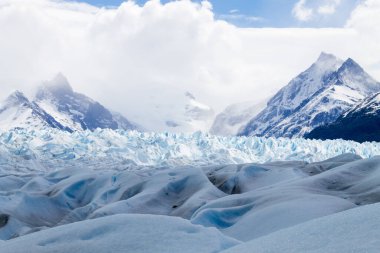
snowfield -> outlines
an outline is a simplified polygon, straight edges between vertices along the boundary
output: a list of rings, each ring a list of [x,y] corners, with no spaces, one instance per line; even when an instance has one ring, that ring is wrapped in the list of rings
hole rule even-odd
[[[378,218],[380,197],[380,156],[364,159],[355,154],[344,154],[327,160],[311,163],[304,161],[277,161],[273,162],[223,165],[212,164],[207,166],[189,165],[158,167],[147,167],[143,169],[115,170],[86,167],[68,168],[56,171],[4,175],[0,177],[0,253],[32,252],[168,252],[285,252],[378,252],[379,246],[380,222]]]
[[[313,162],[325,160],[346,153],[356,154],[364,158],[369,158],[380,154],[380,143],[366,143],[360,144],[355,142],[338,140],[327,141],[279,138],[241,137],[223,137],[210,135],[199,132],[191,134],[143,133],[135,131],[109,130],[82,131],[71,133],[49,128],[36,131],[19,128],[0,133],[0,175],[49,172],[67,168],[83,168],[119,170],[140,170],[146,167],[175,167],[188,165],[199,166],[252,163],[253,162],[262,163],[272,161],[298,161]]]

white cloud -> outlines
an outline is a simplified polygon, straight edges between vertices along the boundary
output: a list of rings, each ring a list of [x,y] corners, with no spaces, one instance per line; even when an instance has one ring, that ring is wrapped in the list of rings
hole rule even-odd
[[[314,12],[312,8],[306,7],[306,0],[299,0],[295,5],[292,11],[293,16],[299,20],[302,21],[309,21],[311,18],[312,20],[313,14]]]
[[[336,12],[336,8],[340,5],[341,1],[342,0],[328,0],[330,1],[326,1],[324,5],[319,6],[317,11],[319,14],[326,15],[331,15],[335,13]]]
[[[309,21],[317,17],[318,16],[323,15],[321,16],[331,15],[335,13],[337,8],[341,3],[341,0],[323,0],[316,2],[314,2],[306,0],[299,0],[294,6],[292,10],[292,13],[294,17],[300,21],[305,22]]]
[[[250,23],[263,21],[263,19],[262,17],[252,16],[241,14],[239,14],[235,12],[236,13],[225,14],[219,15],[218,18],[228,21],[232,22],[233,21],[242,21],[246,23]]]
[[[352,48],[353,52],[361,51],[357,55],[358,60],[365,62],[370,67],[368,68],[376,77],[380,82],[380,70],[379,66],[380,60],[380,49],[379,45],[380,37],[380,1],[376,0],[366,0],[355,9],[352,13],[350,18],[347,23],[345,28],[354,30],[356,33],[356,38],[354,42]]]
[[[83,92],[129,117],[149,126],[154,126],[154,119],[160,107],[175,107],[185,91],[190,91],[201,101],[210,105],[218,112],[230,103],[249,100],[259,100],[269,95],[287,83],[290,79],[310,65],[322,50],[333,53],[342,58],[351,57],[355,59],[380,80],[379,70],[374,67],[380,58],[378,14],[379,8],[378,1],[370,0],[357,7],[345,28],[333,29],[247,28],[238,28],[225,21],[216,20],[209,2],[197,4],[186,1],[177,1],[162,5],[159,1],[151,1],[141,7],[129,1],[114,9],[99,8],[88,5],[71,2],[40,0],[0,0],[0,81],[3,97],[13,89],[28,89],[42,80],[50,78],[58,72],[63,72],[69,79],[76,90]]]

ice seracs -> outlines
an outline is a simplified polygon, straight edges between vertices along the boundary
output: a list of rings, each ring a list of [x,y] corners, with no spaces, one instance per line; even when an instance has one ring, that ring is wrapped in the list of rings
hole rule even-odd
[[[314,162],[330,158],[340,154],[349,153],[359,155],[364,158],[372,157],[380,154],[380,143],[360,143],[349,141],[336,140],[332,141],[325,141],[298,139],[250,137],[227,137],[215,136],[199,132],[186,134],[182,133],[149,133],[145,132],[104,129],[98,129],[94,131],[77,131],[72,133],[49,127],[41,130],[17,128],[0,133],[0,176],[11,172],[21,174],[42,171],[48,171],[66,168],[77,168],[90,167],[97,170],[101,170],[105,168],[117,170],[127,170],[148,168],[153,166],[166,167],[193,165],[201,166],[275,161],[281,160],[288,161],[299,161]]]
[[[322,53],[316,62],[308,69],[295,78],[286,86],[277,93],[268,103],[267,107],[249,122],[239,135],[249,135],[283,137],[302,137],[318,126],[333,122],[343,113],[365,97],[380,91],[380,84],[365,72],[355,61],[350,58],[343,62],[332,55]]]

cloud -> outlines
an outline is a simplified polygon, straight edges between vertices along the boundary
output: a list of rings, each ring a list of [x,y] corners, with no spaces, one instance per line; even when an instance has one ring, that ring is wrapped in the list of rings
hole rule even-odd
[[[230,14],[226,14],[218,15],[218,18],[228,21],[232,22],[233,21],[242,21],[246,23],[251,23],[263,21],[263,19],[262,17],[252,16],[241,14],[236,13],[238,12],[231,13],[230,11]]]
[[[309,21],[315,18],[320,15],[324,16],[333,14],[336,12],[336,8],[341,4],[341,0],[325,0],[319,1],[317,5],[314,4],[317,2],[313,2],[305,0],[299,0],[294,6],[292,10],[292,13],[294,17],[300,21],[305,22]]]
[[[366,62],[369,66],[369,70],[374,73],[379,81],[380,77],[380,67],[379,69],[378,64],[380,57],[379,47],[380,35],[380,2],[376,0],[368,0],[363,2],[353,11],[350,18],[347,22],[345,28],[354,30],[356,33],[356,38],[354,48],[351,50],[355,51],[359,50],[362,52],[357,57],[361,60]]]
[[[302,21],[306,21],[310,20],[313,16],[314,11],[313,10],[312,8],[306,7],[306,0],[299,0],[295,5],[292,11],[293,16],[299,20]]]
[[[341,1],[342,0],[328,0],[330,1],[326,1],[324,5],[319,6],[317,11],[319,14],[326,15],[331,15],[335,13],[336,12],[336,8],[340,5]]]
[[[42,0],[0,0],[0,81],[3,97],[13,89],[30,90],[42,80],[49,79],[59,72],[64,73],[77,91],[85,93],[117,111],[149,128],[156,129],[158,116],[173,117],[170,113],[165,114],[165,108],[175,108],[183,99],[183,93],[189,91],[202,102],[212,106],[217,112],[232,103],[250,100],[258,101],[271,95],[314,61],[321,51],[331,52],[342,58],[353,57],[380,80],[380,72],[375,67],[380,57],[378,14],[378,1],[366,1],[357,8],[344,28],[303,29],[287,28],[239,28],[215,16],[209,2],[195,3],[188,1],[176,1],[164,4],[156,0],[150,1],[142,7],[128,0],[116,8],[99,8],[84,3]]]

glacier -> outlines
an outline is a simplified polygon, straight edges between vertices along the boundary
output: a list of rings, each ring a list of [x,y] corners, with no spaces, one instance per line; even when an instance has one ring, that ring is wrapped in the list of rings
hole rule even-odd
[[[315,252],[341,252],[339,247],[357,252],[377,252],[379,245],[378,237],[380,226],[378,217],[380,196],[380,156],[365,159],[353,154],[346,154],[323,161],[310,163],[302,161],[290,161],[228,165],[156,167],[143,170],[96,170],[92,168],[67,168],[59,171],[34,173],[19,175],[9,174],[0,177],[0,246],[1,252],[100,252],[225,252],[248,252],[253,248],[259,247],[258,252],[278,252],[279,247],[289,252],[306,252],[312,248],[317,247]]]
[[[335,140],[325,140],[327,141],[298,139],[253,137],[226,137],[210,135],[206,133],[198,132],[190,134],[160,133],[102,129],[97,129],[93,131],[80,131],[71,133],[48,127],[38,131],[21,128],[0,132],[0,174],[18,174],[42,171],[53,171],[68,168],[79,168],[83,167],[96,169],[127,170],[142,169],[152,167],[169,167],[190,165],[199,166],[252,163],[253,162],[261,163],[273,161],[293,161],[316,162],[347,153],[356,154],[364,158],[369,158],[380,154],[380,143],[373,142],[359,143],[351,141]]]
[[[361,143],[339,140],[317,140],[253,137],[222,137],[200,132],[190,134],[158,133],[103,129],[88,131],[69,132],[47,127],[41,130],[18,128],[0,132],[0,248],[2,253],[29,252],[168,252],[245,252],[257,247],[264,252],[278,252],[278,246],[292,252],[303,252],[313,245],[321,245],[319,252],[335,252],[336,247],[352,248],[359,252],[376,252],[380,227],[378,216],[380,197],[380,143],[372,142]],[[330,231],[333,241],[322,231]],[[351,229],[362,224],[365,228]],[[301,235],[303,240],[293,239]],[[346,228],[350,233],[342,233]],[[345,240],[351,241],[345,246]]]

